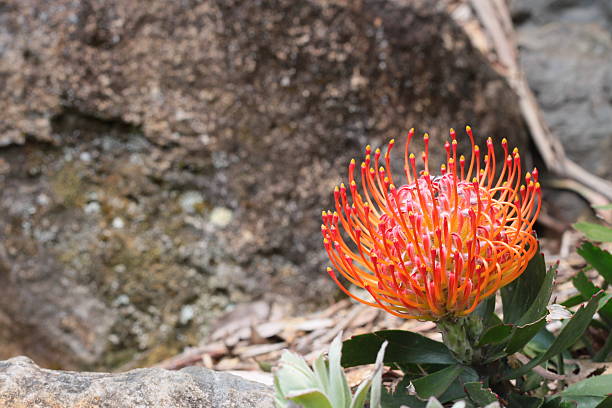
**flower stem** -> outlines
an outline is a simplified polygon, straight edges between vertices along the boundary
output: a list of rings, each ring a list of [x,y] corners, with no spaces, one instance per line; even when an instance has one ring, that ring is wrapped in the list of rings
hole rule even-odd
[[[458,360],[463,363],[470,365],[477,364],[482,360],[481,350],[476,345],[483,331],[483,323],[481,318],[474,313],[465,317],[453,318],[445,318],[437,322],[437,328],[441,331],[444,343]]]

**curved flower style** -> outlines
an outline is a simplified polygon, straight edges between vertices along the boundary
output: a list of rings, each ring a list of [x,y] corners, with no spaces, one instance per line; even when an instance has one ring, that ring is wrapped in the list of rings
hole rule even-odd
[[[431,320],[464,316],[472,312],[481,301],[521,275],[539,246],[531,230],[541,208],[541,193],[537,169],[525,174],[523,185],[520,157],[517,148],[509,155],[506,138],[501,142],[505,159],[499,177],[495,176],[497,164],[491,137],[486,141],[487,151],[482,162],[479,146],[475,144],[470,126],[466,130],[472,144],[472,155],[468,164],[463,156],[457,157],[457,143],[455,130],[450,131],[451,142],[445,142],[446,160],[438,176],[431,176],[429,170],[429,135],[424,135],[423,170],[417,171],[415,155],[408,152],[414,129],[410,130],[404,153],[406,184],[397,188],[390,167],[390,154],[394,146],[394,140],[390,141],[384,157],[385,165],[379,167],[380,148],[373,153],[368,145],[361,168],[360,184],[355,179],[355,160],[351,161],[348,171],[349,189],[342,185],[334,191],[336,211],[323,211],[322,233],[326,250],[335,269],[350,282],[365,289],[372,295],[373,301],[358,298],[345,288],[332,268],[327,268],[330,276],[346,294],[363,303],[380,308],[399,317]],[[350,239],[346,242],[341,233],[340,224]]]

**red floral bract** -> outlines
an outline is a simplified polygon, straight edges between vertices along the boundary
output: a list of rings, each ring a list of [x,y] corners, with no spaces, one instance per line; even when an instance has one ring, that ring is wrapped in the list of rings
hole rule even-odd
[[[509,155],[506,139],[502,140],[504,160],[499,176],[495,176],[497,164],[491,138],[487,140],[487,153],[481,161],[479,146],[475,145],[469,125],[466,130],[472,144],[472,155],[468,164],[462,155],[458,159],[456,133],[450,129],[451,142],[446,142],[446,163],[441,166],[440,175],[432,176],[429,171],[429,135],[424,135],[423,170],[417,170],[416,157],[408,151],[415,130],[410,130],[404,153],[404,167],[407,183],[397,187],[390,169],[390,155],[395,143],[391,139],[384,157],[384,165],[379,167],[381,152],[378,148],[372,156],[371,147],[366,147],[365,158],[361,166],[359,183],[355,178],[355,160],[349,164],[349,189],[342,185],[334,191],[336,211],[323,211],[322,233],[326,250],[335,269],[351,283],[368,291],[373,299],[361,299],[345,288],[332,268],[327,271],[343,291],[358,301],[384,310],[399,317],[435,320],[445,317],[459,317],[471,313],[481,301],[520,276],[539,247],[531,230],[541,207],[541,190],[536,169],[522,177],[520,157],[517,148]],[[350,241],[343,238],[340,227],[344,230]]]

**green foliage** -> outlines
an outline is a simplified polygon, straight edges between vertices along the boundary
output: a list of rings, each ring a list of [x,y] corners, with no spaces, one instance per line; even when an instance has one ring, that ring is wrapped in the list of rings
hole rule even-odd
[[[591,268],[598,272],[603,279],[603,284],[600,286],[595,285],[587,276],[585,271],[581,271],[571,280],[580,294],[565,302],[566,305],[578,301],[586,300],[594,294],[601,291],[605,291],[606,295],[601,298],[598,309],[599,319],[593,319],[591,324],[605,330],[605,343],[593,357],[593,361],[604,361],[612,359],[612,293],[610,293],[609,286],[612,282],[612,255],[606,250],[597,246],[591,242],[586,241],[579,247],[577,252],[583,257],[588,264],[587,269]],[[612,228],[595,224],[583,223],[578,223],[573,226],[584,234],[589,238],[597,241],[608,242],[612,241]]]
[[[580,337],[589,324],[591,319],[597,310],[601,298],[604,293],[600,293],[592,297],[585,307],[580,308],[573,316],[545,352],[533,360],[517,369],[511,371],[505,374],[501,379],[507,379],[516,378],[527,373],[532,368],[548,360],[572,346]]]
[[[356,336],[344,342],[342,352],[342,366],[347,367],[374,363],[375,354],[385,341],[389,344],[383,361],[387,364],[395,363],[402,364],[441,364],[445,365],[452,364],[457,362],[445,345],[416,333],[398,330],[387,330]]]
[[[546,305],[550,297],[552,290],[552,284],[556,268],[552,269],[547,272],[544,257],[541,253],[537,253],[529,263],[526,269],[520,277],[501,289],[502,304],[503,308],[504,322],[509,323],[515,323],[521,320],[528,320],[527,313],[531,309],[530,315],[544,314]]]
[[[494,403],[498,401],[498,397],[492,390],[488,388],[484,388],[483,384],[479,382],[471,382],[465,384],[465,389],[468,396],[470,400],[479,405],[483,406],[488,405]]]
[[[330,347],[327,360],[321,355],[314,361],[312,370],[302,357],[288,351],[284,352],[279,363],[279,367],[274,373],[275,402],[278,407],[289,407],[297,405],[307,408],[362,408],[365,404],[368,392],[370,393],[369,407],[374,408],[380,407],[382,382],[383,357],[388,343],[383,342],[377,352],[374,370],[368,378],[362,382],[353,395],[349,389],[345,374],[340,364],[342,343],[340,335],[335,338]]]
[[[612,383],[609,376],[593,377],[593,385],[578,383],[553,397],[544,398],[550,393],[545,380],[532,369],[542,366],[561,375],[565,367],[564,359],[571,357],[568,351],[577,343],[597,312],[602,312],[609,299],[599,287],[588,285],[582,277],[578,278],[583,285],[584,298],[578,303],[584,303],[573,314],[561,307],[549,307],[557,265],[547,270],[542,254],[534,257],[521,277],[502,290],[502,305],[505,319],[501,319],[494,313],[494,298],[488,299],[469,318],[437,322],[445,337],[443,344],[414,333],[395,330],[383,331],[357,336],[344,342],[342,364],[346,367],[374,362],[374,353],[384,341],[389,341],[389,346],[384,359],[385,364],[402,370],[405,376],[393,392],[383,392],[382,407],[404,406],[414,408],[438,407],[453,402],[465,407],[481,407],[493,404],[510,407],[595,407],[605,402],[606,392],[612,391]],[[563,327],[556,336],[545,330],[546,318],[565,319]],[[471,367],[457,352],[456,344],[465,344],[466,340],[472,346]],[[528,360],[521,363],[513,356],[519,352]],[[475,325],[474,319],[478,319],[480,323]],[[555,311],[553,316],[549,310]]]
[[[566,396],[587,396],[596,397],[612,393],[612,374],[590,377],[585,380],[570,386],[561,392],[561,395]]]
[[[575,229],[583,233],[589,239],[594,241],[603,242],[612,242],[612,228],[611,228],[597,224],[585,222],[580,222],[573,225]]]
[[[612,255],[607,251],[600,248],[589,242],[584,242],[582,246],[578,249],[578,253],[595,269],[602,275],[609,285],[612,281]]]
[[[417,379],[412,382],[417,395],[421,398],[426,399],[433,396],[438,397],[442,395],[459,375],[463,369],[461,365],[455,364],[423,377]]]
[[[298,357],[286,351],[275,377],[278,406],[289,407],[289,400],[306,407],[364,407],[366,394],[370,391],[370,407],[393,408],[402,406],[410,408],[483,408],[506,407],[515,408],[612,408],[612,375],[594,376],[580,382],[566,385],[563,374],[576,368],[571,352],[584,345],[588,338],[585,334],[589,325],[608,332],[612,327],[612,293],[606,293],[612,278],[612,254],[587,241],[578,251],[593,269],[603,277],[601,286],[592,282],[584,271],[579,272],[572,280],[579,294],[561,305],[550,305],[557,265],[547,269],[542,254],[536,254],[520,277],[501,290],[503,319],[495,313],[495,296],[485,299],[469,317],[440,320],[437,324],[443,335],[443,342],[435,341],[416,333],[397,330],[387,330],[356,336],[340,344],[339,337],[333,343],[327,360],[321,357],[315,361],[312,370]],[[376,363],[374,373],[351,394],[341,368]],[[404,377],[389,390],[381,385],[382,363],[404,373]],[[590,345],[586,348],[594,351],[593,360],[602,362],[612,351],[612,336],[608,335],[605,345],[598,350]],[[546,321],[562,320],[561,328],[555,335],[546,329]],[[557,394],[552,393],[546,378],[555,376],[561,380],[556,385]],[[600,241],[606,240],[602,230],[588,227],[589,234],[596,230]],[[574,312],[566,308],[577,306]]]

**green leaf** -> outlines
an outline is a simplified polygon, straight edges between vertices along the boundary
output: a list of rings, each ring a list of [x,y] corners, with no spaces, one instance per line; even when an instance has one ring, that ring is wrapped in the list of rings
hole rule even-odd
[[[279,382],[278,376],[275,374],[273,378],[274,392],[275,390],[274,395],[275,405],[277,408],[282,407],[280,408],[285,408],[289,406],[290,402],[286,399]]]
[[[593,284],[583,271],[581,271],[571,280],[580,293],[584,300],[588,299],[602,289]],[[608,325],[612,325],[612,303],[611,299],[612,295],[611,293],[600,301],[600,306],[598,311],[601,316]]]
[[[589,242],[584,242],[580,248],[578,248],[577,252],[604,277],[608,284],[612,284],[612,255],[607,251],[600,248]]]
[[[442,395],[438,397],[439,401],[445,403],[457,400],[466,397],[466,393],[465,391],[464,384],[479,381],[479,375],[474,369],[470,367],[464,366],[463,370],[456,379]]]
[[[378,352],[375,364],[375,369],[374,373],[372,377],[372,386],[370,398],[370,408],[380,408],[381,395],[382,385],[382,374],[384,363],[384,356],[389,342],[385,341]]]
[[[372,384],[372,378],[362,381],[357,389],[354,394],[349,408],[363,408],[367,395],[368,391],[370,391]],[[370,404],[370,407],[376,408],[380,408],[380,396],[379,394],[377,404],[375,405]]]
[[[351,400],[351,393],[343,370],[341,366],[341,347],[342,349],[341,332],[332,342],[328,353],[329,365],[329,388],[330,390],[329,394],[332,400],[333,407],[345,407]]]
[[[584,234],[589,239],[600,242],[612,242],[612,228],[611,228],[597,224],[585,222],[574,223],[573,227]]]
[[[552,294],[554,278],[559,264],[555,264],[548,269],[545,279],[540,287],[537,295],[526,311],[516,323],[519,325],[523,325],[532,323],[540,319],[548,313],[547,306],[550,300]]]
[[[530,261],[526,269],[521,276],[501,289],[501,294],[503,307],[504,323],[514,323],[518,321],[529,308],[538,295],[540,288],[544,283],[547,275],[546,268],[543,255],[538,252]]]
[[[601,292],[591,298],[587,304],[579,309],[563,328],[546,352],[519,368],[511,371],[502,377],[502,380],[516,378],[526,373],[534,367],[562,352],[576,342],[581,336],[589,324],[598,307],[599,301],[604,292]]]
[[[434,397],[430,397],[428,401],[426,407],[427,408],[444,408],[442,404]]]
[[[472,401],[479,406],[484,406],[498,401],[498,397],[491,389],[487,388],[483,388],[483,384],[480,382],[465,383],[465,389],[467,394]]]
[[[559,395],[555,395],[551,397],[550,397],[546,400],[542,406],[542,408],[560,408],[561,404],[561,398]]]
[[[385,364],[397,363],[404,364],[440,364],[445,365],[456,364],[457,362],[445,345],[413,332],[398,330],[387,330],[356,336],[344,342],[342,352],[342,366],[347,367],[374,363],[377,353],[385,340],[389,342],[384,359]]]
[[[560,404],[559,408],[610,408],[610,404],[606,407],[606,403],[604,397],[582,396],[571,396],[569,397],[564,397],[561,404]]]
[[[600,311],[608,306],[609,301],[611,301],[612,299],[612,293],[607,293],[600,299],[600,303],[598,307],[598,311]]]
[[[381,403],[383,408],[396,408],[402,406],[413,408],[425,408],[427,403],[427,402],[420,399],[413,395],[410,395],[404,392],[398,391],[393,394],[388,393],[384,388],[383,390],[382,399]]]
[[[313,366],[314,371],[318,384],[319,388],[325,393],[329,393],[329,375],[328,371],[329,369],[324,357],[325,356],[321,355],[314,361]]]
[[[525,375],[523,380],[519,386],[520,391],[522,394],[526,394],[531,391],[542,386],[542,377],[538,374],[533,371],[530,371]]]
[[[499,344],[507,340],[510,336],[512,332],[514,326],[512,325],[501,324],[492,327],[485,331],[478,342],[478,346],[481,346],[493,344]]]
[[[487,298],[479,304],[476,308],[473,313],[481,318],[485,329],[491,326],[496,324],[499,319],[495,314],[495,296],[493,295]]]
[[[597,408],[612,408],[612,396],[607,396],[602,402],[595,407]]]
[[[313,389],[317,387],[317,383],[315,375],[304,360],[299,356],[285,349],[279,362],[280,369],[275,373],[275,384],[280,394],[285,395],[296,390]]]
[[[600,350],[593,356],[592,360],[596,362],[601,362],[606,361],[608,357],[612,351],[612,335],[608,334],[607,338],[604,344]]]
[[[568,299],[562,303],[560,304],[563,306],[567,308],[569,308],[573,307],[582,303],[587,300],[580,294],[577,294]]]
[[[548,350],[555,340],[556,336],[545,328],[541,329],[528,344],[527,347],[530,354],[540,354],[545,352]]]
[[[546,402],[542,406],[542,408],[576,408],[578,405],[578,403],[574,401],[561,399],[561,396],[557,395],[551,399]],[[594,406],[590,407],[594,408]]]
[[[516,326],[513,331],[510,340],[507,345],[505,351],[508,354],[512,354],[519,351],[545,326],[546,322],[545,316],[534,322],[520,326]]]
[[[544,404],[544,400],[540,398],[527,396],[516,394],[511,394],[508,398],[508,408],[539,408]]]
[[[456,364],[457,365],[450,366],[434,373],[420,378],[412,382],[418,396],[424,399],[433,396],[437,397],[443,394],[460,374],[463,369],[462,365]]]
[[[592,207],[596,209],[601,209],[608,210],[612,209],[612,204],[608,204],[604,205],[593,205]]]
[[[287,398],[305,408],[334,408],[335,406],[331,404],[331,403],[325,394],[323,394],[320,390],[314,389],[303,389],[305,390],[294,391],[287,394]]]
[[[583,271],[580,271],[572,278],[572,282],[574,286],[586,300],[589,298],[602,289],[600,289],[592,283]]]
[[[591,377],[577,383],[571,385],[561,392],[561,395],[566,396],[606,396],[612,393],[612,374],[606,374],[608,375],[603,375]]]

